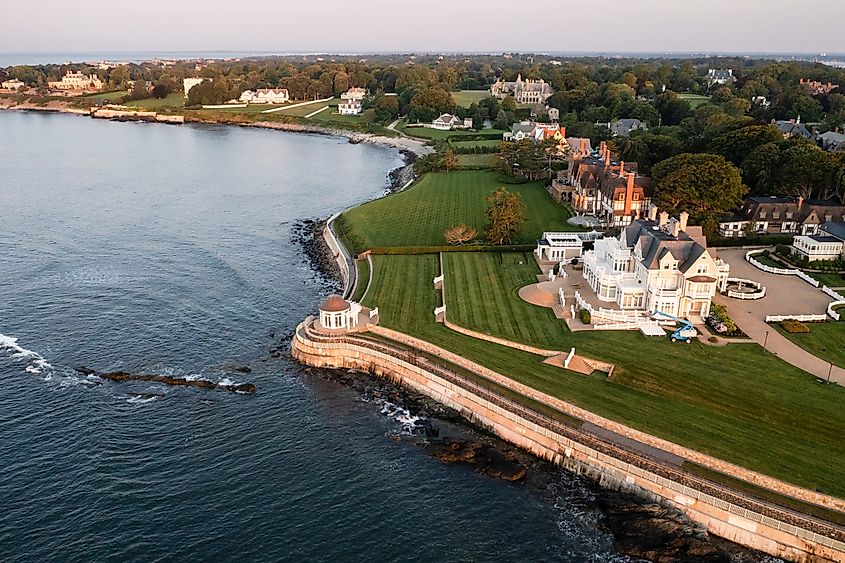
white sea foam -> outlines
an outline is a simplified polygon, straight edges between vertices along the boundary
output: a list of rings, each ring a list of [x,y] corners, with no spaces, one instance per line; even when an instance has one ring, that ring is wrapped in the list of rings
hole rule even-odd
[[[235,383],[234,381],[227,377],[226,377],[219,381],[218,385],[222,385],[227,386],[234,385]]]
[[[8,358],[16,362],[27,361],[23,371],[31,374],[38,375],[52,369],[52,365],[47,362],[41,355],[34,351],[23,348],[17,343],[19,339],[0,334],[0,351],[4,351],[8,354]]]
[[[155,396],[146,397],[140,396],[132,396],[127,398],[126,402],[132,404],[146,404],[155,401],[161,397]]]
[[[411,414],[408,410],[387,401],[380,399],[376,401],[382,405],[380,413],[393,419],[401,425],[402,434],[412,435],[416,434],[419,430],[418,422],[423,418]]]

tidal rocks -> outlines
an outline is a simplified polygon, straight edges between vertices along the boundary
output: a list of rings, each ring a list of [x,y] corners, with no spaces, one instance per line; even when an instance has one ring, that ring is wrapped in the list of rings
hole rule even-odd
[[[175,386],[187,386],[200,388],[213,389],[217,388],[241,394],[253,394],[256,389],[254,385],[250,383],[238,384],[229,384],[217,383],[202,379],[191,379],[160,375],[135,374],[121,371],[113,372],[98,372],[84,366],[79,366],[74,369],[78,372],[87,375],[92,375],[104,379],[121,382],[128,381],[150,381]]]
[[[525,477],[527,469],[525,465],[520,463],[519,458],[515,452],[496,448],[488,444],[458,439],[445,439],[441,441],[430,443],[426,448],[432,456],[445,463],[470,465],[477,471],[488,476],[509,481],[518,481]]]
[[[645,502],[625,494],[602,490],[597,496],[598,503],[605,516],[601,525],[614,535],[616,549],[626,555],[659,563],[697,562],[702,563],[733,563],[756,560],[749,551],[729,542],[711,537],[676,510]]]
[[[296,222],[292,227],[292,242],[300,246],[310,265],[317,273],[330,290],[339,291],[342,278],[339,267],[331,250],[328,246],[323,236],[323,230],[327,221],[323,220],[304,219]]]

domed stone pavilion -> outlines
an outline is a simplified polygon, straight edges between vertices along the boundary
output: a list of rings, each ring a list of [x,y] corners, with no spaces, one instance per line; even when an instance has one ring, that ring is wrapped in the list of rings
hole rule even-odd
[[[350,330],[358,327],[358,320],[361,309],[360,305],[345,300],[339,295],[334,294],[329,296],[318,306],[319,312],[319,324],[321,328],[331,330]]]

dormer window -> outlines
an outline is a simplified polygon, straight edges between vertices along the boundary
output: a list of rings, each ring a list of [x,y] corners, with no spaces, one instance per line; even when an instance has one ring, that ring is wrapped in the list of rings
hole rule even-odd
[[[832,219],[832,215],[828,214],[825,215],[825,220],[826,222],[830,222]]]
[[[786,219],[792,219],[793,217],[793,212],[789,211],[785,213]]]
[[[760,219],[765,219],[766,217],[766,212],[764,211],[760,211],[759,216]]]
[[[773,220],[774,219],[778,219],[780,215],[780,214],[778,211],[774,211],[772,215]]]

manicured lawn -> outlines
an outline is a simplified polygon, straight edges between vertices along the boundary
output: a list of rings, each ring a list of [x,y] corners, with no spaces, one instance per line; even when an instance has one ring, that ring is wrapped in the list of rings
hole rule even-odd
[[[832,273],[808,273],[811,277],[819,281],[821,284],[831,288],[845,287],[845,276]]]
[[[612,378],[594,375],[587,377],[542,364],[538,356],[463,336],[435,323],[433,309],[440,304],[438,291],[433,288],[432,279],[440,272],[437,255],[413,256],[374,256],[373,283],[364,304],[380,308],[382,324],[430,341],[535,388],[631,426],[724,459],[803,486],[838,496],[845,496],[845,452],[841,446],[845,430],[845,388],[816,384],[815,379],[753,344],[712,347],[695,342],[689,345],[674,344],[665,338],[649,338],[633,332],[598,332],[570,334],[561,329],[559,340],[553,335],[528,337],[538,345],[549,339],[564,351],[573,345],[583,355],[618,364]],[[523,314],[513,300],[519,298],[506,289],[524,274],[516,271],[503,274],[508,281],[492,282],[489,277],[465,283],[463,291],[447,274],[448,316],[454,321],[473,318],[464,306],[485,308],[482,317],[492,326],[495,315],[506,316],[511,324]],[[518,261],[502,270],[518,269]],[[475,261],[466,264],[464,270],[474,267]],[[490,270],[481,260],[478,267]]]
[[[169,108],[180,108],[184,106],[185,101],[184,94],[180,91],[169,94],[166,98],[161,99],[151,98],[140,100],[129,101],[124,105],[151,110],[157,110]]]
[[[459,164],[463,167],[493,167],[495,155],[491,154],[467,154],[465,155],[457,155]]]
[[[337,113],[337,106],[331,106],[326,110],[308,119],[328,124],[337,123],[341,124],[348,123],[360,123],[361,119],[360,115],[341,115]],[[310,113],[325,105],[319,104],[311,107]]]
[[[800,334],[789,334],[776,324],[772,325],[782,334],[797,345],[818,357],[841,368],[845,368],[845,321],[836,322],[832,321],[822,323],[805,323],[810,329],[810,333]],[[845,310],[839,310],[841,315]]]
[[[789,267],[775,261],[771,258],[767,256],[763,255],[756,255],[752,257],[760,263],[766,266],[783,269]]]
[[[689,93],[679,93],[678,96],[679,98],[684,99],[689,103],[692,109],[696,109],[697,107],[706,103],[710,101],[711,97],[704,95]]]
[[[365,204],[343,214],[352,232],[366,248],[396,246],[428,246],[445,244],[443,233],[445,229],[462,223],[477,228],[480,237],[487,223],[485,198],[504,183],[499,182],[498,175],[491,171],[458,171],[426,174],[416,185],[405,191]],[[526,206],[525,221],[522,231],[514,244],[531,244],[545,231],[566,231],[575,229],[565,221],[570,216],[567,208],[553,200],[545,190],[540,181],[526,184],[504,186],[510,191],[520,193]]]
[[[454,148],[466,148],[485,147],[489,147],[498,148],[502,141],[501,139],[496,140],[482,139],[483,140],[469,141],[454,141],[450,143]]]
[[[456,135],[477,135],[496,134],[500,136],[505,131],[494,129],[484,129],[480,131],[444,130],[439,130],[420,126],[410,127],[403,122],[396,127],[406,134],[415,137],[428,140],[445,140]]]
[[[119,103],[128,93],[124,90],[119,91],[110,92],[85,96],[81,96],[80,99],[93,100],[105,100],[110,102]]]
[[[447,312],[449,320],[463,326],[489,334],[516,341],[554,349],[564,344],[570,333],[565,321],[556,319],[551,309],[534,306],[522,300],[517,293],[520,288],[537,282],[537,276],[540,272],[531,253],[444,253],[443,258]],[[491,302],[498,306],[490,307]]]
[[[363,297],[366,290],[370,275],[368,260],[364,259],[356,261],[357,275],[357,284],[355,292],[351,297],[352,301],[360,302],[361,298]]]
[[[458,106],[468,108],[472,103],[476,103],[488,98],[491,97],[490,90],[462,90],[464,91],[451,92],[453,98]]]

